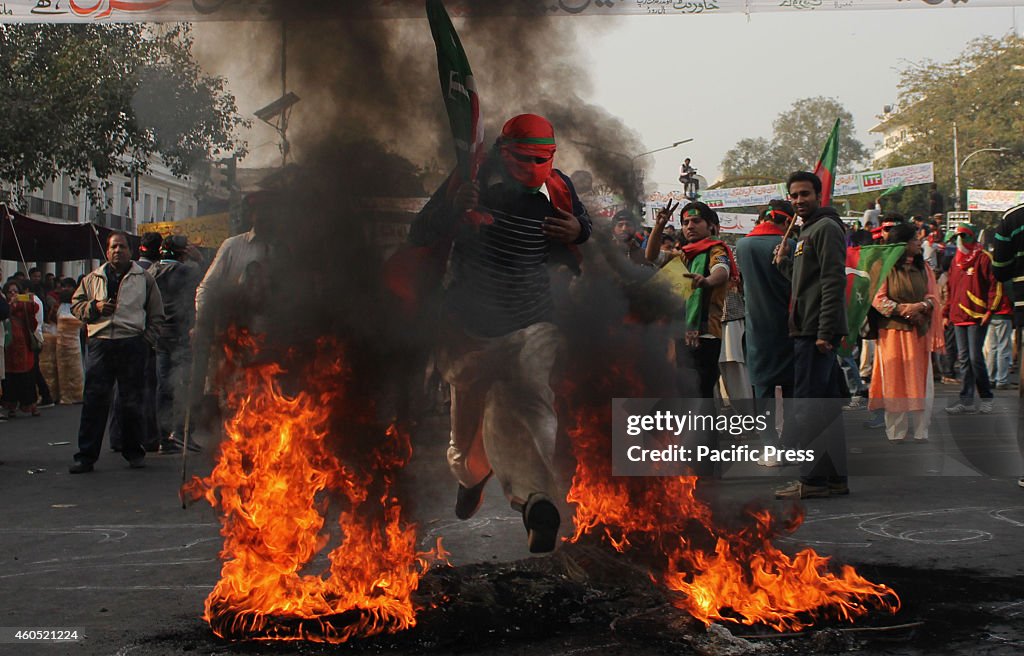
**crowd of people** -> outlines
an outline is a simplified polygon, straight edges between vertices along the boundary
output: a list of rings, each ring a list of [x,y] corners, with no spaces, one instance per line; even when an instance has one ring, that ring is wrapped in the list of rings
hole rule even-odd
[[[993,327],[1013,314],[1009,291],[994,277],[991,257],[980,247],[977,227],[966,224],[943,236],[936,217],[906,220],[891,213],[871,213],[869,226],[845,224],[831,207],[822,205],[822,182],[815,174],[799,170],[787,179],[787,199],[774,200],[760,215],[756,228],[732,247],[721,239],[718,213],[696,198],[663,207],[647,232],[629,211],[618,212],[611,223],[612,268],[628,287],[653,276],[642,273],[681,260],[691,287],[682,308],[635,315],[636,321],[666,325],[666,366],[676,368],[677,389],[692,388],[703,398],[723,397],[728,403],[763,410],[779,403],[785,418],[759,436],[785,454],[799,447],[814,455],[800,461],[800,478],[775,491],[783,499],[824,498],[849,494],[842,409],[862,407],[866,398],[892,443],[926,442],[936,382],[960,384],[960,400],[946,409],[950,415],[992,411],[990,367],[1000,389],[1010,389],[1009,331]],[[578,247],[590,238],[594,226],[570,179],[552,166],[556,147],[553,126],[541,116],[526,114],[509,119],[473,181],[453,174],[435,193],[410,227],[410,246],[449,263],[443,301],[444,330],[436,358],[440,374],[451,387],[451,438],[447,453],[449,467],[458,484],[454,514],[464,520],[478,512],[488,479],[496,477],[513,508],[521,510],[531,552],[553,550],[560,521],[556,500],[564,497],[566,478],[557,456],[558,425],[551,382],[566,341],[556,325],[550,268],[579,274]],[[872,314],[860,334],[848,334],[846,297],[849,248],[872,244],[901,244],[901,255],[871,300]],[[784,456],[761,461],[768,466],[795,464]],[[681,228],[676,232],[670,221],[678,209]],[[985,352],[997,362],[987,367]]]
[[[201,445],[187,437],[192,423],[189,408],[203,395],[207,383],[206,366],[214,332],[225,329],[227,323],[250,328],[255,327],[261,298],[267,283],[263,267],[270,250],[264,220],[273,211],[263,202],[267,194],[250,194],[244,213],[251,230],[223,241],[208,268],[203,254],[182,235],[143,234],[138,257],[135,261],[126,233],[110,232],[106,245],[106,263],[82,277],[70,296],[69,311],[86,333],[85,369],[77,452],[69,469],[72,474],[92,473],[100,454],[109,419],[110,448],[120,453],[132,469],[144,467],[146,453],[177,454],[186,449],[199,452]]]
[[[798,171],[788,181],[789,198],[771,201],[752,232],[730,246],[720,240],[717,213],[705,204],[691,201],[680,209],[681,235],[669,224],[674,210],[671,203],[658,213],[653,228],[644,229],[630,212],[623,210],[613,219],[612,234],[625,257],[638,266],[661,267],[680,257],[689,269],[695,292],[688,300],[684,317],[674,317],[677,363],[697,379],[703,396],[716,394],[732,404],[752,397],[761,412],[775,402],[776,395],[786,399],[843,398],[845,410],[871,409],[865,427],[884,430],[890,443],[928,442],[936,385],[957,385],[960,398],[944,409],[950,415],[993,412],[993,390],[1017,390],[1012,376],[1019,366],[1020,327],[1024,324],[1024,298],[1011,276],[999,281],[991,253],[981,246],[981,230],[972,224],[960,224],[943,233],[943,215],[905,218],[897,213],[881,213],[880,201],[868,221],[844,223],[833,209],[818,206],[822,183],[812,174]],[[846,300],[847,253],[850,248],[881,244],[904,244],[903,253],[872,298],[870,312],[859,334],[847,335]],[[820,447],[834,460],[844,461],[842,425],[820,402],[806,411],[835,421],[827,430],[802,414],[799,400],[791,406],[794,428],[786,440],[771,425],[763,439],[789,449],[798,445],[800,432],[831,435]],[[849,493],[842,469],[827,461],[804,469],[800,480],[777,491],[778,498],[826,497]],[[764,466],[784,466],[783,459],[762,459]],[[745,369],[746,376],[725,373]]]
[[[875,413],[868,422],[894,443],[927,442],[936,384],[958,384],[959,400],[945,409],[951,415],[992,412],[993,389],[1011,389],[1022,303],[1005,276],[1019,267],[992,261],[976,226],[964,224],[943,235],[939,215],[926,220],[879,212],[868,224],[845,224],[831,207],[822,205],[822,182],[815,174],[799,170],[788,177],[787,198],[770,201],[752,232],[731,245],[721,239],[718,213],[700,200],[666,205],[646,233],[628,210],[616,215],[609,235],[620,266],[651,272],[680,260],[691,288],[682,307],[653,320],[666,324],[666,363],[702,397],[761,412],[781,406],[784,421],[771,422],[759,437],[781,452],[811,448],[815,457],[800,461],[800,478],[776,491],[777,498],[824,498],[849,494],[842,410],[866,407]],[[444,327],[433,362],[451,390],[451,437],[446,459],[458,485],[455,514],[466,520],[480,508],[484,486],[494,475],[514,509],[521,510],[531,552],[555,549],[568,470],[558,455],[558,420],[552,383],[566,341],[556,324],[550,265],[578,275],[584,262],[580,250],[594,226],[569,177],[553,167],[554,129],[544,117],[528,114],[509,119],[473,181],[454,175],[440,187],[410,226],[410,246],[438,253],[451,262],[443,295]],[[224,241],[204,276],[204,257],[182,237],[146,233],[136,261],[124,233],[109,234],[104,264],[77,280],[56,278],[35,269],[6,281],[0,307],[4,328],[3,418],[32,415],[54,403],[82,403],[78,445],[70,473],[93,472],[110,420],[110,445],[133,468],[143,467],[146,452],[173,453],[198,446],[186,440],[189,381],[205,384],[205,375],[191,375],[196,343],[244,317],[257,330],[271,249],[271,204],[247,200],[251,230]],[[859,334],[848,334],[846,296],[849,248],[900,243],[903,252],[871,299],[872,309]],[[784,456],[761,459],[765,466],[795,465]],[[670,225],[677,210],[681,229]]]
[[[24,415],[35,417],[56,404],[82,406],[78,447],[71,473],[91,472],[109,428],[110,448],[121,453],[132,467],[141,467],[146,452],[180,453],[183,446],[184,388],[191,350],[188,340],[194,323],[194,293],[202,275],[202,254],[183,237],[145,233],[135,262],[127,234],[115,232],[108,237],[106,264],[77,279],[46,274],[36,267],[15,274],[4,283],[0,307],[4,344],[0,359],[0,372],[3,376],[2,422]]]
[[[78,281],[72,278],[57,279],[54,274],[44,274],[41,269],[34,267],[26,271],[19,271],[5,281],[0,299],[0,315],[3,325],[3,348],[0,354],[0,374],[3,378],[2,411],[0,421],[7,421],[23,415],[38,417],[41,410],[60,404],[81,403],[83,379],[82,372],[80,324],[70,313],[70,299]]]

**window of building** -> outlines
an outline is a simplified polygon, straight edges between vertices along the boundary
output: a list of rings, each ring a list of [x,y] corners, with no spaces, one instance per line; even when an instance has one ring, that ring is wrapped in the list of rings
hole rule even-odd
[[[164,209],[164,198],[160,197],[156,197],[156,210],[155,217],[157,221],[161,221],[165,220]]]
[[[144,208],[142,220],[145,221],[153,221],[152,204],[152,198],[151,194],[144,194]]]
[[[166,220],[170,221],[174,221],[177,219],[176,214],[176,202],[172,199],[168,199],[167,202]]]

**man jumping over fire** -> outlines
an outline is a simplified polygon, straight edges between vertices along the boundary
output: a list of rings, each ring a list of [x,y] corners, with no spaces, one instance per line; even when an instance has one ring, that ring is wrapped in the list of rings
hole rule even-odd
[[[451,279],[444,296],[445,327],[438,354],[439,369],[451,387],[451,439],[447,454],[450,469],[459,483],[455,514],[461,519],[471,518],[481,506],[483,489],[494,473],[513,507],[522,511],[531,553],[549,552],[555,548],[561,519],[554,500],[565,493],[556,458],[557,419],[550,380],[563,338],[553,322],[553,303],[548,267],[562,258],[571,259],[570,249],[588,239],[593,226],[568,177],[552,167],[556,147],[552,125],[545,118],[527,113],[510,119],[481,167],[477,181],[458,182],[455,175],[435,193],[411,226],[410,241],[419,246],[452,243]],[[470,210],[485,218],[473,223],[462,219]]]

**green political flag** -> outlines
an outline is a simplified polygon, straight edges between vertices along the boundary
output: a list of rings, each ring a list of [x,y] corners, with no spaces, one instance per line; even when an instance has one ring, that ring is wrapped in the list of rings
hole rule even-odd
[[[848,334],[841,345],[840,354],[846,356],[851,354],[861,327],[866,318],[874,296],[894,266],[904,254],[906,244],[893,244],[862,246],[855,246],[847,248],[846,267],[847,280],[846,291]]]

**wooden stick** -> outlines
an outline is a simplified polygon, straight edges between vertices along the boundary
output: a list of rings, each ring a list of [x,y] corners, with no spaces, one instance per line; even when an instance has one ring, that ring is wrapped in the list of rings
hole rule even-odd
[[[778,265],[781,261],[781,255],[783,246],[787,241],[789,239],[798,215],[794,210],[794,215],[790,221],[785,234],[782,239],[773,259],[773,264]]]
[[[181,490],[178,495],[181,497],[182,509],[187,509],[187,504],[184,492],[184,487],[187,481],[187,463],[191,430],[190,426],[191,422],[191,398],[188,398],[184,420],[183,437]],[[191,392],[191,383],[189,387],[189,392]]]

